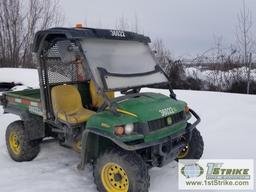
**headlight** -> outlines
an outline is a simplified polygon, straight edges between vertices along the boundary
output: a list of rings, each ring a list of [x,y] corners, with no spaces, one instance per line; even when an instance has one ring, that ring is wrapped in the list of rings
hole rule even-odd
[[[115,134],[119,136],[122,136],[125,132],[125,130],[123,126],[116,126],[115,129]]]
[[[134,130],[134,125],[132,124],[129,124],[125,125],[125,133],[126,135],[130,135]]]

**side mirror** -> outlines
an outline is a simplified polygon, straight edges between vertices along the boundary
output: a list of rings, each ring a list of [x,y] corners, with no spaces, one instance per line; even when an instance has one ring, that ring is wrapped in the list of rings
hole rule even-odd
[[[76,61],[77,56],[80,55],[79,52],[79,51],[78,47],[74,45],[75,44],[68,40],[64,40],[62,41],[58,41],[56,44],[58,51],[60,55],[60,57],[63,63],[68,64],[66,63],[71,63],[75,61]]]

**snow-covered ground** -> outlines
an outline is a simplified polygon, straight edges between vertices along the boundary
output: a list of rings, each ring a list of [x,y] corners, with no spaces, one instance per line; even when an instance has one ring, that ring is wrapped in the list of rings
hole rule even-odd
[[[208,70],[203,70],[199,68],[195,67],[187,67],[189,68],[185,68],[185,73],[187,77],[192,77],[197,79],[197,78],[205,82],[207,82],[213,85],[223,87],[221,88],[225,89],[229,88],[232,84],[232,82],[236,81],[247,80],[247,68],[244,67],[236,68],[233,69],[228,71]],[[250,78],[252,81],[256,81],[256,69],[252,69],[251,71]]]
[[[32,87],[33,88],[39,87],[38,74],[37,70],[35,69],[14,68],[0,68],[0,82],[9,82],[20,83],[28,87]]]
[[[176,93],[179,99],[187,101],[191,108],[197,111],[203,120],[198,127],[202,134],[205,142],[205,150],[203,158],[218,158],[220,159],[227,158],[231,159],[244,158],[256,159],[255,141],[256,131],[255,114],[256,116],[256,96],[223,93],[188,91],[177,90]],[[59,192],[96,192],[96,188],[93,181],[91,166],[88,166],[85,171],[77,171],[76,166],[79,162],[79,155],[71,150],[61,147],[55,142],[49,142],[42,144],[40,154],[34,161],[30,162],[17,163],[11,160],[8,155],[5,144],[5,138],[4,138],[6,126],[11,122],[19,118],[9,114],[2,114],[0,117],[0,191],[3,192]],[[178,191],[178,182],[177,163],[173,162],[162,168],[155,168],[150,170],[151,182],[150,192],[174,192]],[[168,94],[166,90],[161,93]]]
[[[20,84],[22,85],[17,85],[10,90],[11,91],[17,91],[26,89],[37,88],[39,87],[38,73],[36,69],[15,68],[14,68],[0,68],[0,83],[11,83]],[[0,95],[2,95],[2,92],[0,92]],[[1,108],[0,111],[1,113]]]

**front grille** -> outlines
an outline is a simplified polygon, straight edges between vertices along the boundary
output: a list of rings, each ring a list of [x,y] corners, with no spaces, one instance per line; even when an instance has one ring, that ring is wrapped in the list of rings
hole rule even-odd
[[[185,115],[183,111],[178,113],[177,113],[170,116],[154,120],[148,122],[149,130],[151,132],[165,127],[169,126],[167,122],[167,118],[170,117],[172,118],[172,124],[174,124],[181,121],[185,119]]]
[[[178,113],[177,113],[171,116],[172,118],[173,124],[183,120],[185,119],[185,115],[183,111]]]

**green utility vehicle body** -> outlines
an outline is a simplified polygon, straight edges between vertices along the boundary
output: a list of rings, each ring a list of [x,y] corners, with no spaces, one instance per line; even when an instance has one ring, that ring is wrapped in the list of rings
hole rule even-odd
[[[178,156],[192,140],[194,130],[201,118],[183,101],[178,100],[172,89],[168,77],[155,60],[154,54],[149,47],[150,39],[145,36],[130,32],[122,31],[84,28],[55,28],[38,32],[35,37],[33,48],[35,62],[38,66],[40,88],[28,90],[7,92],[2,95],[1,100],[5,113],[12,113],[20,116],[22,123],[16,124],[24,127],[24,134],[29,141],[37,144],[47,137],[56,137],[62,145],[73,148],[81,154],[81,162],[78,168],[83,169],[87,163],[96,163],[98,159],[112,149],[135,153],[148,167],[160,167],[178,158]],[[160,93],[144,92],[140,90],[145,87],[166,89],[170,92],[169,97]],[[19,161],[30,160],[36,156],[26,159],[17,157],[10,152],[13,159]],[[187,123],[193,115],[196,119],[194,123]],[[114,190],[107,185],[103,182],[106,191]],[[201,153],[195,157],[200,159]],[[17,147],[17,142],[13,142]],[[121,95],[117,96],[120,91]]]
[[[98,114],[90,119],[87,124],[87,127],[103,128],[104,131],[108,131],[110,135],[113,133],[113,128],[119,125],[128,124],[132,123],[135,124],[145,124],[149,122],[163,118],[160,111],[164,109],[171,109],[172,111],[168,116],[176,114],[176,118],[173,122],[168,125],[164,126],[165,129],[159,129],[151,130],[155,132],[150,134],[150,130],[138,131],[136,132],[140,134],[131,135],[124,137],[117,137],[118,140],[123,141],[133,141],[138,139],[142,139],[146,142],[157,141],[155,140],[161,139],[170,135],[176,131],[183,130],[185,129],[188,120],[191,116],[189,112],[186,117],[182,117],[183,112],[186,105],[183,101],[179,101],[171,99],[165,95],[154,93],[145,93],[139,97],[127,99],[117,104],[118,109],[122,110],[127,111],[132,114],[121,114],[118,118],[109,111],[105,111]],[[175,122],[175,120],[178,118],[178,122]],[[107,130],[106,127],[110,127]]]
[[[111,139],[113,142],[127,150],[137,150],[143,148],[144,146],[139,147],[137,146],[133,149],[132,145],[128,145],[124,144],[134,141],[139,141],[145,144],[157,141],[179,133],[183,134],[186,130],[188,121],[191,117],[191,113],[184,113],[184,109],[187,104],[185,102],[176,100],[162,94],[156,93],[144,93],[142,96],[134,98],[127,98],[118,103],[117,107],[123,111],[127,111],[131,114],[126,114],[120,113],[118,117],[109,110],[100,112],[90,118],[84,126],[84,130],[92,130],[93,133],[97,132],[104,137]],[[30,114],[43,118],[43,109],[39,89],[35,89],[29,90],[8,92],[4,94],[2,100],[5,104],[4,107],[6,113],[12,113],[18,115],[22,118],[29,113]],[[153,131],[147,130],[137,130],[135,134],[120,137],[113,134],[115,126],[130,124],[136,124],[138,129],[139,129],[140,125],[151,124],[157,123],[158,119],[163,120],[168,117],[173,117],[169,126],[166,122],[162,123],[163,125],[156,128],[152,127]],[[169,109],[170,111],[169,115],[163,117],[161,111],[164,109]],[[40,138],[46,136],[39,130],[40,135],[31,137],[31,139]],[[99,146],[99,149],[104,150],[105,146]]]

